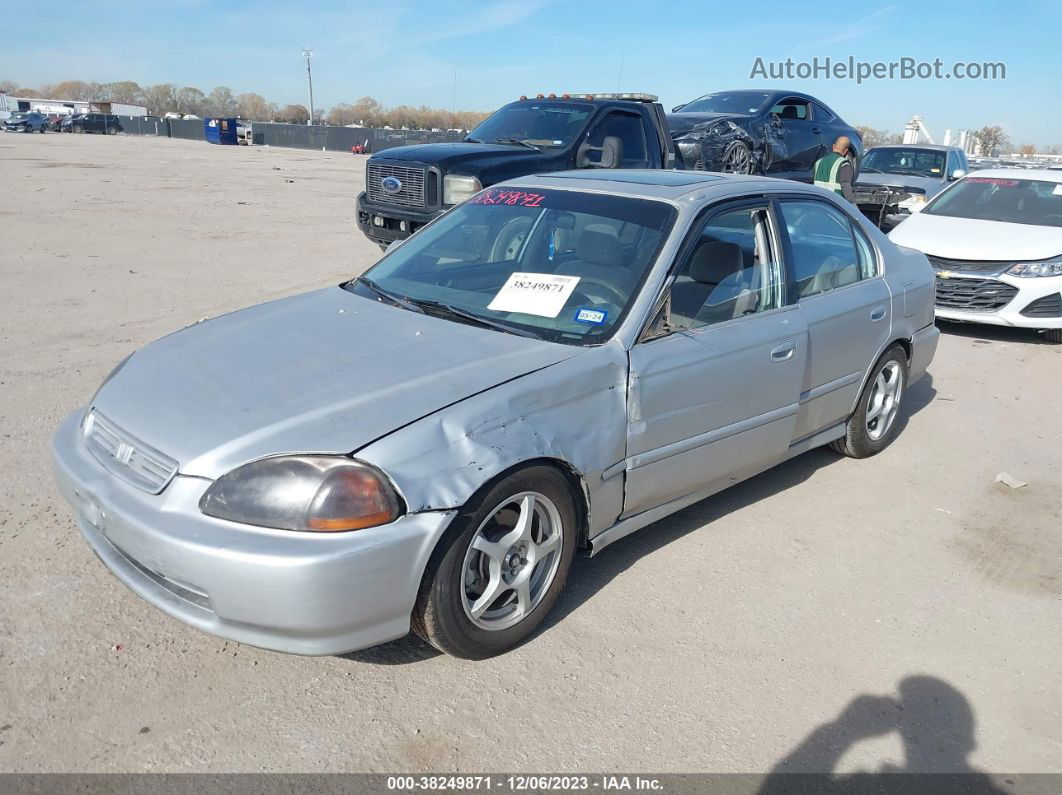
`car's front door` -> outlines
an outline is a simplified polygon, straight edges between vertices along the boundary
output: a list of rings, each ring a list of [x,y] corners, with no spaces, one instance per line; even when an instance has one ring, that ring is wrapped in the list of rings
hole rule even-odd
[[[794,97],[781,99],[769,111],[770,121],[767,135],[781,136],[781,145],[774,149],[780,153],[778,161],[769,165],[768,172],[773,174],[807,182],[811,181],[813,167],[822,143],[822,130],[818,123],[812,119],[811,103],[803,99]]]
[[[792,440],[807,349],[806,331],[796,306],[787,305],[781,243],[774,212],[769,203],[762,199],[714,209],[693,228],[670,287],[670,325],[656,338],[641,341],[631,349],[624,515],[629,516],[692,493],[716,491],[784,459]]]
[[[807,369],[801,389],[800,408],[795,431],[796,440],[806,439],[845,420],[853,409],[865,375],[890,338],[892,318],[892,295],[878,267],[877,257],[869,240],[852,220],[826,199],[794,198],[779,202],[788,242],[787,261],[794,284],[799,310],[808,332],[809,346]]]

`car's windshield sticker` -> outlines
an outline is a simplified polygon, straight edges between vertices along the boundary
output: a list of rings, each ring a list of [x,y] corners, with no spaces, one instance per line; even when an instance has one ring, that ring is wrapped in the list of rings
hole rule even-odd
[[[587,308],[581,308],[577,310],[574,320],[581,323],[600,324],[605,322],[608,314],[607,310]]]
[[[970,177],[967,182],[991,184],[1001,187],[1015,187],[1018,185],[1018,181],[1014,179],[983,177]]]
[[[508,190],[486,190],[469,201],[469,204],[495,205],[500,204],[512,206],[539,207],[545,197],[540,194]]]
[[[487,308],[494,311],[516,312],[550,318],[556,318],[580,280],[581,277],[553,274],[513,272]]]

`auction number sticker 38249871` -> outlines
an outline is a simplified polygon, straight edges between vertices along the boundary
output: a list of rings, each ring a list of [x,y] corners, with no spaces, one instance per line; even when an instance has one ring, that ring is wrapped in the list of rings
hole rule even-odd
[[[513,272],[488,306],[489,310],[515,312],[551,318],[557,317],[581,278],[577,276],[520,272]]]

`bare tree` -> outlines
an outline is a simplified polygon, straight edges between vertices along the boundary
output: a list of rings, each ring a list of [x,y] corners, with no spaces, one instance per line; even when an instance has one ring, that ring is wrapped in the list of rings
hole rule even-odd
[[[268,102],[261,95],[253,93],[245,93],[239,95],[235,98],[238,115],[242,118],[254,121],[268,121],[276,116],[276,106]]]
[[[984,127],[976,133],[977,138],[981,148],[981,154],[992,157],[994,152],[1001,152],[1006,149],[1009,143],[1006,134],[999,125],[993,125]]]
[[[86,82],[78,80],[65,81],[55,85],[52,89],[56,99],[64,99],[82,101],[92,100],[100,98],[100,87],[98,83],[92,82]]]
[[[865,148],[893,144],[898,144],[902,142],[902,135],[890,133],[889,131],[858,124],[856,128],[859,133]]]
[[[341,103],[332,107],[325,118],[328,124],[336,126],[344,126],[359,123],[357,108],[353,105],[345,103]]]
[[[202,115],[206,104],[206,97],[201,90],[194,87],[187,86],[177,90],[175,95],[176,107],[176,111],[183,114]]]
[[[228,87],[222,86],[218,86],[208,95],[205,101],[205,111],[211,115],[221,117],[228,117],[237,115],[238,105],[237,101],[232,92]]]
[[[142,90],[142,100],[152,114],[161,116],[168,112],[176,111],[177,107],[176,96],[177,86],[167,83],[148,86]]]
[[[143,99],[143,91],[139,85],[133,81],[119,81],[117,82],[107,83],[100,86],[100,98],[113,102],[129,104],[140,104]]]
[[[18,83],[10,80],[0,80],[0,92],[10,94],[15,94],[19,87]]]
[[[276,121],[285,123],[300,124],[305,124],[309,116],[309,112],[307,108],[300,104],[290,104],[276,112]]]
[[[1028,157],[1036,154],[1037,150],[1036,146],[1032,144],[1022,144],[1019,148],[1019,153],[1024,157]]]

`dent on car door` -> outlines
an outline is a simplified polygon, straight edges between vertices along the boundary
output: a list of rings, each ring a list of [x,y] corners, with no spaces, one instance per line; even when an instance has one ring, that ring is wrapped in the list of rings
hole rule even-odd
[[[809,181],[821,138],[821,130],[812,119],[810,102],[799,98],[783,98],[770,109],[771,124],[775,126],[775,134],[781,133],[784,143],[784,159],[771,171],[780,171],[793,178]]]
[[[781,201],[779,212],[784,221],[787,244],[787,258],[800,313],[807,328],[809,343],[807,369],[802,385],[794,438],[803,440],[846,419],[852,411],[865,374],[890,338],[892,315],[891,292],[881,274],[877,256],[869,240],[852,219],[829,201],[816,199],[789,199]]]
[[[630,351],[630,385],[624,516],[629,516],[689,494],[716,491],[784,459],[792,439],[807,347],[806,333],[798,310],[786,305],[779,239],[770,204],[761,201],[723,208],[695,226],[670,285],[671,326],[665,336],[640,342]]]

